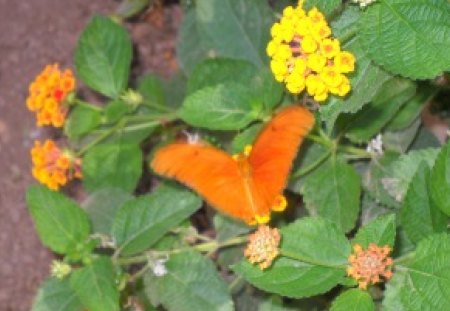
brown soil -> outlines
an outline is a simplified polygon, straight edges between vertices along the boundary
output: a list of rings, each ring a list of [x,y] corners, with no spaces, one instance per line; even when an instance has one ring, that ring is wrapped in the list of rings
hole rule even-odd
[[[34,226],[25,205],[24,196],[27,185],[34,182],[30,174],[29,150],[35,138],[43,139],[52,134],[47,129],[37,129],[34,124],[34,117],[26,108],[24,103],[27,96],[29,82],[46,64],[57,62],[63,67],[73,67],[73,52],[79,34],[90,17],[98,13],[112,13],[119,2],[111,0],[24,0],[20,1],[0,0],[0,305],[0,309],[6,311],[24,311],[29,310],[37,288],[47,275],[52,255],[37,238]],[[181,14],[177,6],[158,11],[154,10],[143,18],[128,25],[136,45],[136,50],[140,60],[134,72],[155,72],[168,76],[177,68],[174,59],[174,36]]]

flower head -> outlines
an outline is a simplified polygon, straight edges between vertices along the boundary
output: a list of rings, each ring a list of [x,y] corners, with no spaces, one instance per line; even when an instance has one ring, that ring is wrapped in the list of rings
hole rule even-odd
[[[50,267],[50,274],[55,277],[59,279],[63,279],[66,276],[71,273],[72,269],[70,265],[61,261],[57,260],[53,260]]]
[[[319,102],[327,99],[329,93],[341,96],[345,96],[351,90],[349,79],[343,74],[354,71],[355,57],[351,53],[341,50],[339,40],[330,37],[331,30],[323,14],[316,7],[307,12],[302,9],[302,0],[297,7],[288,6],[284,9],[282,19],[271,27],[272,40],[268,43],[267,53],[271,59],[270,67],[277,81],[285,83],[288,91],[294,94],[298,94],[305,90]]]
[[[392,266],[393,262],[392,258],[388,256],[391,251],[389,246],[380,247],[375,244],[371,243],[367,250],[363,250],[360,244],[355,244],[353,248],[355,254],[349,255],[349,261],[350,265],[347,269],[347,274],[356,280],[359,284],[359,288],[363,289],[367,289],[367,285],[374,284],[381,282],[381,276],[386,280],[392,278]]]
[[[29,95],[26,101],[28,109],[36,113],[37,123],[38,126],[51,125],[55,127],[62,127],[66,118],[68,107],[64,104],[67,96],[70,93],[75,89],[75,80],[72,71],[68,69],[61,71],[56,63],[52,65],[47,65],[44,69],[29,86]]]
[[[75,157],[68,151],[63,151],[51,140],[46,140],[45,142],[35,141],[34,146],[31,151],[33,167],[32,172],[33,176],[41,183],[53,190],[57,190],[71,180],[75,178],[82,178],[81,169],[81,159]]]
[[[279,255],[279,251],[278,247],[280,242],[281,236],[277,228],[272,229],[266,225],[260,225],[256,231],[249,236],[249,242],[244,252],[245,257],[247,257],[250,263],[254,264],[258,264],[262,270],[268,268],[272,263],[275,258]]]
[[[377,0],[351,0],[355,3],[357,3],[361,6],[360,7],[364,8],[365,7],[376,1]]]

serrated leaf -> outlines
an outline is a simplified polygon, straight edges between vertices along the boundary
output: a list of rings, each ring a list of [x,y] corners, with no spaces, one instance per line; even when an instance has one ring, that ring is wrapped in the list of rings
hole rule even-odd
[[[226,285],[219,276],[212,261],[193,251],[189,251],[181,254],[172,255],[165,264],[167,271],[165,275],[158,277],[151,272],[146,274],[144,280],[147,295],[157,296],[160,303],[169,311],[197,311],[201,310],[216,311],[230,311],[234,310],[232,301]]]
[[[145,250],[160,239],[165,233],[177,225],[196,211],[201,205],[200,199],[195,195],[187,190],[169,183],[164,183],[149,195],[139,197],[124,204],[117,213],[113,224],[112,233],[120,250],[123,255],[131,255]]]
[[[282,238],[281,247],[281,255],[267,270],[263,271],[258,267],[249,263],[246,259],[234,266],[233,270],[242,276],[249,282],[260,289],[285,296],[299,298],[311,296],[326,292],[343,280],[345,273],[345,267],[350,250],[350,245],[345,236],[334,224],[327,220],[321,218],[305,217],[281,229]]]
[[[385,311],[407,311],[401,300],[400,294],[404,285],[406,276],[403,272],[398,272],[393,275],[391,280],[386,284],[386,289],[384,297],[382,304]]]
[[[311,215],[319,215],[334,222],[345,232],[350,231],[355,225],[359,213],[361,186],[360,179],[354,168],[341,160],[333,158],[325,162],[311,174],[305,177],[301,190],[304,197],[305,205]]]
[[[77,295],[82,304],[91,311],[116,311],[120,310],[119,303],[119,292],[115,282],[115,275],[114,268],[111,261],[108,257],[100,257],[90,264],[83,267],[73,272],[70,278],[70,285]]]
[[[305,2],[304,6],[305,10],[308,10],[314,7],[316,7],[323,13],[328,16],[329,16],[342,4],[342,0],[309,0]]]
[[[337,297],[334,301],[331,307],[330,311],[375,311],[375,305],[370,294],[365,291],[358,289],[351,289],[346,291]]]
[[[77,106],[72,110],[71,110],[64,129],[65,134],[71,139],[77,138],[86,134],[97,127],[100,123],[101,119],[101,110],[94,107],[90,108],[83,106]]]
[[[69,284],[69,280],[67,279],[60,280],[55,278],[50,278],[43,282],[40,287],[35,298],[32,306],[31,311],[80,311],[84,309],[81,303],[73,290]]]
[[[408,190],[405,197],[400,216],[402,226],[411,240],[416,243],[428,236],[434,233],[444,232],[447,229],[448,217],[440,211],[431,199],[429,180],[430,180],[430,169],[428,165],[422,162],[419,166],[412,180],[409,185]]]
[[[350,140],[358,143],[367,141],[375,135],[380,132],[383,127],[392,119],[397,112],[416,92],[416,85],[412,81],[401,78],[391,78],[384,83],[378,91],[371,103],[366,105],[354,115],[347,116],[342,116],[338,121],[341,125],[342,130]]]
[[[398,202],[402,202],[406,193],[408,187],[422,160],[425,161],[431,168],[438,154],[439,149],[427,148],[429,149],[424,149],[411,151],[407,154],[401,156],[387,167],[388,174],[381,179],[384,189]]]
[[[353,36],[359,19],[361,15],[361,9],[357,6],[349,5],[344,8],[341,14],[337,16],[332,20],[331,19],[330,25],[332,29],[333,36],[337,38],[342,42],[347,40]]]
[[[113,221],[118,209],[126,202],[132,199],[134,197],[127,192],[119,188],[102,188],[93,192],[82,204],[83,207],[89,215],[95,233],[101,233],[109,235]]]
[[[91,88],[111,98],[117,98],[120,94],[127,86],[132,54],[132,45],[128,34],[125,29],[108,18],[100,16],[95,16],[86,27],[80,36],[75,52],[75,66],[79,78]]]
[[[218,56],[247,60],[259,67],[264,66],[269,62],[265,52],[266,45],[269,40],[270,31],[269,30],[274,20],[274,15],[267,2],[256,0],[197,0],[196,5],[197,27],[200,35],[208,41],[208,45],[212,47]]]
[[[258,109],[263,107],[256,107],[259,101],[245,86],[233,83],[227,83],[201,89],[193,93],[186,98],[179,112],[179,116],[186,122],[193,126],[206,128],[216,130],[231,130],[240,129],[246,126],[251,122],[255,120],[258,115]]]
[[[58,253],[65,254],[75,249],[76,245],[85,242],[90,232],[90,224],[87,214],[73,201],[62,194],[51,190],[43,186],[34,185],[28,188],[26,196],[27,205],[35,223],[38,234],[43,244]]]
[[[445,0],[383,0],[369,6],[360,20],[359,40],[369,55],[371,59],[391,72],[415,79],[433,78],[442,72],[450,68],[450,56],[448,52],[450,48],[450,18],[450,3]]]
[[[83,178],[83,183],[86,189],[91,192],[104,187],[115,187],[120,188],[126,191],[131,192],[135,189],[142,173],[142,153],[138,145],[132,144],[119,144],[108,144],[98,145],[89,150],[84,157],[82,162]]]
[[[352,241],[352,244],[358,244],[365,248],[366,248],[372,243],[382,246],[389,245],[392,249],[395,241],[396,233],[396,229],[395,214],[389,214],[377,218],[371,221],[371,222],[360,228]]]
[[[403,266],[397,265],[393,280],[388,285],[386,293],[387,300],[384,304],[388,304],[388,310],[426,311],[447,310],[450,302],[450,236],[446,234],[435,234],[423,240],[419,243],[412,261]],[[392,306],[400,307],[402,309],[392,309]],[[396,295],[400,299],[393,299]]]
[[[362,49],[359,43],[355,38],[344,45],[342,49],[352,52],[355,56],[357,60],[355,72],[349,76],[352,90],[350,94],[343,99],[333,96],[320,107],[320,112],[322,120],[326,123],[328,132],[332,131],[335,122],[338,116],[342,113],[354,113],[358,111],[366,104],[370,102],[384,82],[391,78],[392,76],[381,68],[373,63]]]
[[[450,143],[447,143],[440,151],[436,159],[435,165],[433,166],[430,183],[430,187],[431,195],[433,200],[436,204],[446,215],[450,215]]]

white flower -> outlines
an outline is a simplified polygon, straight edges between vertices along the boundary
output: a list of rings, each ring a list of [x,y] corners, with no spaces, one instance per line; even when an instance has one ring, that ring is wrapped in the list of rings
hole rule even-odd
[[[380,134],[378,134],[375,138],[371,140],[367,146],[366,151],[371,153],[375,153],[381,155],[383,154],[383,148],[382,135]]]
[[[351,0],[355,3],[359,3],[360,7],[362,7],[363,8],[376,1],[377,0]]]
[[[155,276],[160,277],[161,277],[167,274],[167,269],[165,265],[165,261],[166,263],[167,259],[159,259],[157,260],[156,260],[152,268],[152,270]]]

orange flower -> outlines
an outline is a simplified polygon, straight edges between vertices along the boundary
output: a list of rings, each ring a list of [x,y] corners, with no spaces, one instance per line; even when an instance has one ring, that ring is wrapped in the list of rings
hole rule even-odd
[[[81,159],[74,157],[69,151],[63,151],[57,146],[53,140],[46,140],[43,144],[39,141],[35,141],[34,146],[31,151],[33,167],[32,172],[33,176],[41,183],[53,190],[57,190],[71,180],[75,178],[82,178],[81,169]]]
[[[66,118],[68,108],[65,104],[66,96],[75,89],[75,80],[72,71],[68,69],[61,71],[57,63],[52,65],[47,65],[44,69],[29,86],[29,95],[26,101],[28,109],[36,113],[37,123],[38,126],[51,125],[55,127],[62,127]]]
[[[277,228],[272,229],[265,225],[260,225],[255,233],[249,236],[249,242],[246,249],[245,248],[244,254],[252,264],[259,264],[261,270],[268,268],[272,263],[275,258],[279,255],[279,251],[278,247],[280,242],[281,236]]]
[[[355,244],[353,248],[354,254],[350,255],[348,260],[349,260],[350,265],[347,269],[347,274],[356,280],[359,284],[359,288],[363,289],[367,289],[367,285],[374,284],[381,282],[381,277],[387,280],[392,277],[392,266],[393,262],[392,258],[388,256],[391,251],[389,246],[380,247],[375,244],[371,243],[365,252],[359,244]]]

